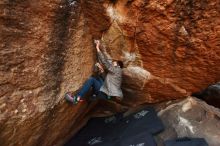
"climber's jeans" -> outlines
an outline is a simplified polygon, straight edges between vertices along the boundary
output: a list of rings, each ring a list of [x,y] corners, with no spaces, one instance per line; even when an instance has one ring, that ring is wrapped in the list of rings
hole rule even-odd
[[[94,78],[96,77],[90,77],[84,84],[81,89],[77,95],[78,97],[79,95],[82,99],[87,92],[88,94],[88,92],[91,88],[93,89],[93,93],[97,95],[98,95],[100,91],[99,91],[104,82],[102,78],[100,77]]]

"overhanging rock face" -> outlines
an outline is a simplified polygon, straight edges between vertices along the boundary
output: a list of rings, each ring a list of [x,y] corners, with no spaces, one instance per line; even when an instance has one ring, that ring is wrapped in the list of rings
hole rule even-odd
[[[128,62],[128,67],[125,74],[129,80],[125,80],[125,85],[124,87],[128,93],[134,93],[149,102],[159,101],[189,95],[193,92],[196,92],[207,87],[211,83],[217,83],[220,79],[220,70],[217,66],[220,61],[219,31],[220,19],[216,18],[220,16],[219,7],[220,3],[216,1],[202,1],[198,0],[192,1],[188,0],[184,1],[176,1],[170,0],[160,1],[148,0],[150,1],[139,0],[131,1],[126,0],[122,1],[119,1],[115,4],[106,5],[107,14],[111,19],[111,25],[107,31],[103,34],[103,39],[108,47],[108,51],[113,57],[123,59]]]
[[[110,114],[109,109],[116,111],[121,111],[121,104],[128,106],[136,106],[143,103],[153,103],[165,100],[180,98],[202,89],[220,80],[220,70],[218,66],[220,61],[219,38],[220,28],[219,11],[220,1],[175,1],[169,0],[161,2],[154,0],[146,1],[142,0],[126,1],[128,0],[116,1],[83,0],[79,1],[54,0],[34,1],[27,0],[25,1],[0,1],[0,113],[0,140],[2,145],[41,145],[46,146],[55,145],[61,145],[66,141],[65,137],[74,133],[85,123],[90,116],[100,114],[104,115]],[[76,91],[91,74],[91,69],[96,57],[92,39],[101,38],[106,46],[106,51],[115,59],[121,59],[125,61],[127,67],[124,71],[124,81],[123,86],[125,97],[124,103],[105,102],[100,105],[84,103],[74,107],[67,105],[62,96],[67,91]],[[109,111],[104,111],[107,106]]]

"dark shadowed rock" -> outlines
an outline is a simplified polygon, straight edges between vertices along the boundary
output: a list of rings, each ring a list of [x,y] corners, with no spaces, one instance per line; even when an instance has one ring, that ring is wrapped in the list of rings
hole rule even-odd
[[[215,84],[210,86],[206,89],[204,91],[192,94],[194,96],[204,100],[205,101],[209,104],[214,106],[220,108],[220,82],[219,82]]]

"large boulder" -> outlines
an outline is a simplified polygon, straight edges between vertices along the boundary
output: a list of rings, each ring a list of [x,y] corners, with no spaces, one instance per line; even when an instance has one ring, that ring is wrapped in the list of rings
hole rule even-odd
[[[158,115],[162,120],[165,126],[165,131],[158,135],[157,138],[158,141],[161,141],[159,145],[160,146],[162,146],[163,141],[179,137],[186,137],[203,138],[208,142],[209,146],[219,146],[220,144],[219,137],[220,139],[220,130],[219,132],[220,124],[220,110],[216,108],[205,103],[205,102],[198,99],[192,97],[188,97],[187,99],[179,101],[175,103],[170,104],[172,103],[163,104],[166,106],[161,106],[159,109]]]
[[[127,63],[127,68],[125,71],[125,81],[124,88],[126,93],[127,91],[131,97],[138,96],[140,100],[143,99],[148,102],[158,102],[164,100],[182,97],[206,88],[209,85],[217,82],[220,78],[220,68],[218,66],[220,62],[219,36],[220,34],[220,19],[219,2],[214,0],[209,1],[199,0],[187,0],[181,1],[167,0],[161,1],[151,0],[147,1],[143,0],[123,0],[108,3],[105,7],[108,15],[111,19],[111,24],[108,30],[103,33],[102,38],[108,48],[107,50],[113,58],[124,59]]]
[[[154,0],[147,1],[141,0],[102,0],[49,0],[39,1],[35,0],[9,1],[5,0],[0,2],[0,110],[0,137],[1,145],[8,146],[40,145],[44,146],[61,145],[73,134],[79,130],[92,115],[101,116],[124,110],[130,106],[137,106],[144,103],[153,103],[165,100],[180,98],[200,90],[208,85],[220,80],[220,68],[217,67],[220,60],[219,43],[219,14],[219,2],[214,0],[208,1],[165,1],[161,2]],[[77,91],[83,83],[91,74],[92,66],[96,58],[92,39],[101,39],[106,48],[106,52],[114,59],[123,59],[126,63],[123,86],[125,101],[116,103],[103,101],[91,104],[86,102],[75,106],[68,105],[63,99],[63,94],[67,91]]]

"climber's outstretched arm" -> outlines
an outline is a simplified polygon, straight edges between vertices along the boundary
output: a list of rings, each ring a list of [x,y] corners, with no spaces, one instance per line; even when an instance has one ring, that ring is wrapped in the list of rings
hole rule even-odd
[[[98,57],[102,64],[104,65],[107,70],[113,72],[113,73],[116,72],[114,66],[110,63],[102,52],[101,53],[100,46],[100,41],[95,41],[96,45],[97,53],[98,53]]]

